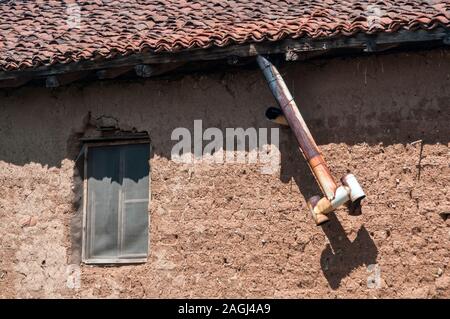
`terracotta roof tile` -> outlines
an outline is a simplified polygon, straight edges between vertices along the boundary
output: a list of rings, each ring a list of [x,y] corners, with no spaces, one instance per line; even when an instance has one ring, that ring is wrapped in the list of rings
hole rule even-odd
[[[394,32],[400,29],[414,30],[450,26],[450,0],[415,0],[411,1],[377,0],[312,0],[308,1],[288,0],[111,0],[37,0],[33,1],[17,0],[0,1],[0,69],[11,70],[84,60],[116,57],[144,51],[161,52],[172,52],[197,48],[204,48],[249,42],[274,41],[284,38],[347,36],[357,33]]]

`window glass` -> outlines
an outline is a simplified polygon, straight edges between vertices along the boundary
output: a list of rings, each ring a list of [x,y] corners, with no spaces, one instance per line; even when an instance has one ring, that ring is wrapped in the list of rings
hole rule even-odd
[[[86,262],[120,262],[121,259],[146,258],[148,251],[148,209],[149,187],[149,144],[126,144],[128,145],[94,146],[88,148],[87,159],[87,208],[85,248],[86,252]]]

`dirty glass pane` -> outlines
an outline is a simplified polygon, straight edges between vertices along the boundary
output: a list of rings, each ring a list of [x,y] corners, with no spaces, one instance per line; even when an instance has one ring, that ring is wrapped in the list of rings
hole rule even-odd
[[[97,147],[89,149],[88,157],[88,207],[90,208],[89,221],[90,248],[89,254],[92,258],[116,256],[118,252],[118,211],[120,184],[119,168],[120,160],[120,154],[119,149],[112,147]]]
[[[123,172],[123,194],[125,200],[134,199],[148,199],[149,189],[148,177],[149,173],[149,167],[148,163],[149,157],[149,144],[136,144],[134,145],[128,145],[122,149],[123,163],[124,167]]]
[[[122,258],[147,257],[148,248],[148,209],[149,187],[149,144],[131,144],[110,146],[90,147],[88,151],[88,197],[87,250],[87,259],[101,260],[105,259],[114,260]]]
[[[123,196],[122,217],[123,228],[122,229],[122,255],[137,254],[146,255],[148,243],[148,206],[149,184],[149,167],[148,163],[149,157],[149,144],[134,144],[122,149],[123,169],[123,177],[122,192]]]
[[[141,202],[129,202],[124,203],[123,216],[123,225],[122,248],[121,255],[147,255],[148,241],[148,201],[146,200]]]

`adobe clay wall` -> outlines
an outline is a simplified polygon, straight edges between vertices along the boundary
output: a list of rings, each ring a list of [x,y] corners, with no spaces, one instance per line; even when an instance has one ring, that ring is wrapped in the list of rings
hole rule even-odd
[[[349,216],[346,209],[339,209],[323,227],[314,226],[304,200],[319,192],[288,128],[280,129],[280,165],[272,172],[263,171],[259,164],[181,164],[170,160],[170,151],[175,142],[169,139],[175,127],[193,128],[194,119],[203,119],[203,128],[252,127],[275,127],[264,118],[264,110],[275,103],[260,71],[256,69],[190,76],[170,81],[110,82],[72,85],[55,89],[28,87],[0,93],[0,297],[280,297],[284,298],[351,297],[375,298],[398,297],[450,298],[450,221],[439,214],[450,211],[450,56],[448,51],[436,50],[428,52],[395,54],[356,58],[341,58],[286,64],[281,70],[334,174],[338,178],[350,171],[357,176],[368,196],[360,216]],[[78,137],[82,136],[91,120],[103,115],[117,119],[122,129],[147,130],[152,141],[149,258],[146,264],[108,267],[79,265],[79,219],[80,181],[73,164],[79,150]]]

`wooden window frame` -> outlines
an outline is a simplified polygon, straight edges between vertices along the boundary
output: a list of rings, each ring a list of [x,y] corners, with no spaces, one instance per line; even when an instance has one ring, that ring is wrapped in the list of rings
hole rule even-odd
[[[106,146],[134,145],[137,144],[148,144],[149,150],[149,154],[151,154],[151,144],[148,138],[143,139],[131,139],[115,140],[113,141],[109,140],[101,141],[97,140],[90,142],[87,140],[83,146],[84,148],[84,165],[83,188],[83,200],[82,237],[82,264],[93,265],[118,264],[133,264],[146,263],[148,260],[149,243],[147,243],[147,253],[144,257],[122,258],[90,258],[87,256],[88,232],[87,234],[88,214],[87,210],[88,204],[88,157],[89,149],[97,147]],[[149,176],[148,205],[147,210],[149,209],[151,200],[151,182],[150,173],[151,169],[149,163]],[[147,226],[150,230],[150,218]]]

